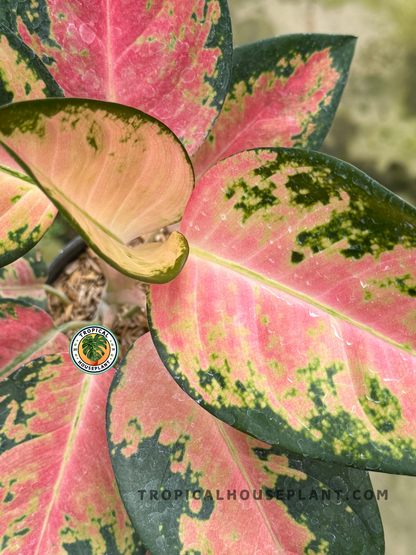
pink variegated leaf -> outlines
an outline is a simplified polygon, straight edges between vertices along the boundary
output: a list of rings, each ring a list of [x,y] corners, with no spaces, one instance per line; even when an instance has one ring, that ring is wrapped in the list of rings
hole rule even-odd
[[[4,16],[3,7],[2,12],[2,19],[0,26],[0,106],[16,101],[28,100],[47,97],[63,97],[63,92],[39,57],[25,44],[19,36],[4,24]],[[10,6],[10,13],[14,13],[12,7]]]
[[[190,244],[191,253],[183,273],[166,287],[152,286],[149,297],[150,326],[160,357],[180,385],[207,410],[231,425],[267,443],[279,445],[294,452],[332,462],[391,473],[416,474],[416,405],[413,398],[416,367],[416,210],[348,164],[325,155],[298,149],[258,149],[231,156],[211,169],[196,188],[187,207],[181,227]]]
[[[193,163],[197,180],[219,160],[243,150],[262,147],[295,147],[319,149],[331,125],[346,82],[354,50],[356,39],[350,36],[311,34],[301,34],[276,37],[234,48],[232,76],[228,93],[221,113],[209,136],[193,158]]]
[[[312,554],[341,555],[384,554],[383,530],[378,509],[367,472],[305,458],[274,446],[269,446],[234,429],[211,416],[181,390],[163,366],[148,334],[139,339],[124,358],[114,378],[110,391],[107,413],[107,438],[116,480],[128,514],[142,541],[152,555],[195,553],[215,555],[297,555]]]
[[[48,99],[11,104],[0,109],[0,144],[24,169],[97,254],[122,273],[141,281],[163,283],[172,279],[181,271],[188,254],[187,242],[179,232],[173,233],[165,243],[134,244],[137,238],[179,220],[183,212],[194,185],[194,177],[191,163],[186,151],[175,135],[161,122],[133,108],[112,103],[80,99]]]
[[[0,379],[4,378],[23,364],[33,359],[44,355],[68,350],[69,342],[67,338],[63,333],[71,329],[72,323],[56,328],[53,323],[52,318],[45,312],[39,308],[22,301],[7,299],[0,299]],[[73,324],[77,327],[77,321]],[[82,326],[80,322],[78,328]]]
[[[2,555],[67,555],[72,552],[81,555],[144,555],[145,551],[128,518],[117,490],[106,444],[104,417],[107,394],[113,371],[100,375],[91,376],[79,371],[72,363],[68,352],[36,358],[20,368],[0,383],[0,531]]]
[[[8,166],[0,165],[0,268],[11,264],[34,247],[51,226],[57,213],[57,209],[28,176],[12,168],[8,160],[2,158],[1,162],[6,162]],[[0,158],[4,155],[11,159],[1,147]],[[13,165],[17,165],[12,159]]]
[[[37,306],[42,309],[46,310],[47,300],[46,293],[43,286],[46,282],[48,274],[48,268],[39,251],[31,251],[5,268],[0,268],[0,298],[5,298],[24,301]]]
[[[232,46],[231,24],[226,0],[197,0],[193,1],[173,0],[93,0],[40,0],[34,4],[31,0],[23,0],[5,14],[5,24],[20,35],[26,44],[40,56],[67,96],[112,101],[137,108],[164,122],[181,140],[190,154],[196,151],[208,133],[219,113],[226,94],[231,70]]]
[[[17,164],[2,148],[0,154],[0,268],[13,262],[31,249],[41,238],[51,225],[57,212],[54,206]],[[62,97],[63,93],[43,63],[27,45],[12,31],[0,22],[0,106],[15,101],[27,100],[48,97]]]

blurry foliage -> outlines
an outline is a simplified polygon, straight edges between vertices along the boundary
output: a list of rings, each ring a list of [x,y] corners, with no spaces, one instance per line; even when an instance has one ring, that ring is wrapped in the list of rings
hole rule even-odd
[[[355,3],[377,11],[382,10],[388,18],[395,22],[400,29],[399,33],[395,34],[395,38],[406,44],[415,46],[415,36],[414,27],[416,19],[416,2],[413,0],[313,0],[324,6],[331,8],[336,8]]]

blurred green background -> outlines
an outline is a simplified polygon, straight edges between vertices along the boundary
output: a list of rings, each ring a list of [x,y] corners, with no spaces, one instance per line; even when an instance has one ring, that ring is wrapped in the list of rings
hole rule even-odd
[[[416,0],[228,0],[233,23],[234,45],[238,45],[281,34],[312,32],[355,35],[359,38],[349,80],[333,125],[322,150],[353,164],[409,202],[416,206]],[[414,555],[416,542],[416,531],[413,508],[416,497],[416,478],[371,473],[375,489],[389,489],[388,501],[381,499],[379,503],[386,534],[386,555]],[[41,241],[40,246],[47,263],[53,258],[74,233],[62,217],[58,216],[51,230]]]

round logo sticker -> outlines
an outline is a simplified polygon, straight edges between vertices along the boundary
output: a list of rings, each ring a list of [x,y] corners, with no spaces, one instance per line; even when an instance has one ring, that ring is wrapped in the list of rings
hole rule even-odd
[[[109,370],[115,363],[118,357],[119,351],[118,341],[112,332],[103,326],[87,326],[78,330],[71,340],[70,347],[70,354],[73,364],[80,370],[88,374],[100,374]]]

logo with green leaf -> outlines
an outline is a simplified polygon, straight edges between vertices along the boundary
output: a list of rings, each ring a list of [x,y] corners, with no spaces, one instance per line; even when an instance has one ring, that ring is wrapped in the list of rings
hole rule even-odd
[[[106,351],[107,347],[107,341],[105,337],[99,333],[95,335],[89,335],[85,337],[82,341],[81,347],[84,354],[92,363],[96,365],[99,359],[103,357]]]
[[[114,366],[118,358],[119,352],[119,347],[117,339],[113,333],[103,326],[88,326],[79,330],[73,337],[70,344],[70,353],[72,361],[77,368],[86,373],[93,374],[97,374],[105,372]]]

